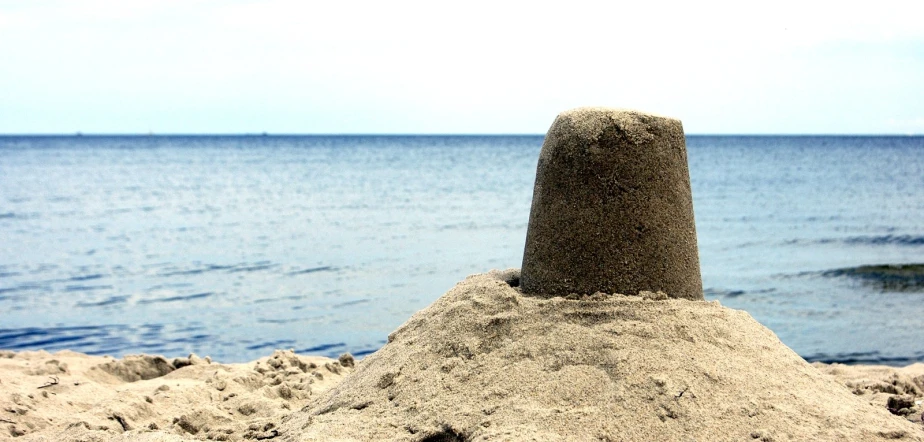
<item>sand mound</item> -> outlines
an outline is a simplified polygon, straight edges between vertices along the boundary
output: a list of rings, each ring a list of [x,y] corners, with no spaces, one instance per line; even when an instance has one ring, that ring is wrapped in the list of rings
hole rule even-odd
[[[33,441],[102,441],[257,440],[278,436],[277,426],[282,417],[304,406],[312,395],[326,390],[352,371],[352,357],[342,357],[341,361],[315,356],[299,356],[290,351],[277,351],[270,357],[246,364],[219,364],[192,355],[170,361],[162,357],[144,355],[128,356],[120,360],[65,351],[54,354],[40,352],[0,352],[0,440]]]
[[[599,294],[589,299],[527,297],[504,281],[516,280],[514,274],[494,272],[468,278],[391,334],[387,345],[358,364],[355,372],[303,410],[286,418],[278,429],[282,440],[397,440],[422,441],[531,440],[669,440],[685,441],[746,440],[772,441],[805,440],[924,440],[921,428],[854,394],[846,387],[804,361],[746,313],[725,308],[714,302],[651,299]]]

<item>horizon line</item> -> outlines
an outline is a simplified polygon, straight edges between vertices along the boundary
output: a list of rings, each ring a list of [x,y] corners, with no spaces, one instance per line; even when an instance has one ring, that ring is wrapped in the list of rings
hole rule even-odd
[[[272,133],[268,132],[212,133],[207,132],[197,133],[184,132],[176,133],[156,133],[152,132],[144,133],[94,132],[86,133],[78,131],[67,133],[0,133],[0,137],[210,137],[334,137],[339,136],[346,137],[350,136],[361,137],[510,137],[515,136],[528,137],[539,136],[544,137],[545,133],[398,133]],[[816,137],[820,136],[831,137],[911,137],[924,136],[924,133],[685,133],[684,136],[739,137]]]

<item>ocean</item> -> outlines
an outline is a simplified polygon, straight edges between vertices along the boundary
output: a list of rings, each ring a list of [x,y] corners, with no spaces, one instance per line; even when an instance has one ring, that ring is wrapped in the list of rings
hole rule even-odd
[[[333,356],[348,352],[361,357],[383,346],[390,332],[469,274],[520,266],[541,136],[201,136],[0,136],[0,350],[63,349],[117,356],[139,352],[177,356],[194,353],[224,362],[240,362],[268,355],[275,347]],[[901,365],[924,359],[924,136],[688,136],[687,143],[705,297],[751,314],[806,360]]]

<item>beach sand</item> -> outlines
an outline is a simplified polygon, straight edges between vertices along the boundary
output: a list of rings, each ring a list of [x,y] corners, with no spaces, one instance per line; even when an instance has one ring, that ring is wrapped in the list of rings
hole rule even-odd
[[[663,293],[644,292],[639,296],[597,294],[583,297],[526,296],[517,289],[517,271],[495,272],[469,277],[393,332],[384,348],[358,362],[346,355],[338,360],[277,350],[271,357],[244,364],[221,364],[193,356],[171,360],[155,356],[99,357],[70,352],[0,352],[0,440],[44,441],[305,440],[375,440],[432,441],[527,440],[691,441],[886,440],[924,441],[921,400],[924,395],[924,363],[903,367],[808,364],[747,314],[712,302],[666,299]]]
[[[301,408],[312,398],[336,384],[352,371],[353,358],[343,357],[341,361],[323,357],[295,355],[292,351],[276,351],[269,357],[243,364],[218,364],[194,356],[169,360],[159,356],[139,355],[117,359],[64,351],[52,354],[44,351],[0,352],[0,440],[35,441],[110,441],[233,440],[267,439],[275,436],[281,418]]]

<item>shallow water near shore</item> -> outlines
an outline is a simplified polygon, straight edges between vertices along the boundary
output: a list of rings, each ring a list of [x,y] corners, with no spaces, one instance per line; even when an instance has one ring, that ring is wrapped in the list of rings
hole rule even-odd
[[[322,355],[367,354],[383,345],[389,332],[469,274],[520,265],[541,136],[197,136],[81,137],[0,137],[0,349],[71,349],[92,354],[156,353],[178,355],[194,352],[228,362],[251,360],[279,347]],[[924,255],[924,137],[785,137],[691,136],[687,138],[705,296],[750,313],[807,360],[900,364],[924,360],[922,266],[905,266],[900,273],[870,266],[923,263]]]

